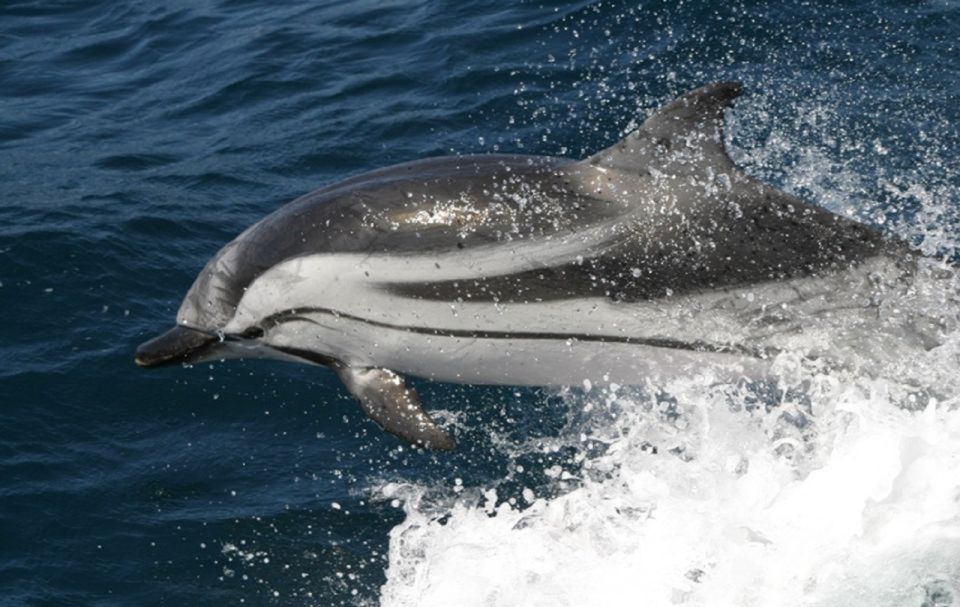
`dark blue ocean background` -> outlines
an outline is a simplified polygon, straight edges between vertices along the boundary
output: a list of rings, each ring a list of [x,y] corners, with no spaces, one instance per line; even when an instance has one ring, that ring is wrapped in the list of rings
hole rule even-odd
[[[436,155],[501,151],[581,157],[613,142],[655,105],[710,80],[742,79],[747,91],[730,117],[733,154],[749,172],[840,211],[850,212],[930,249],[949,254],[957,227],[960,153],[960,4],[955,0],[812,2],[493,2],[488,0],[311,2],[228,0],[0,2],[0,484],[0,605],[374,605],[386,578],[388,534],[405,513],[372,489],[389,482],[448,487],[456,476],[468,488],[498,487],[503,498],[523,486],[546,487],[544,454],[522,472],[510,440],[565,432],[566,401],[542,390],[417,384],[425,402],[455,412],[459,451],[447,456],[412,452],[367,421],[330,372],[276,362],[242,361],[143,372],[132,364],[136,345],[171,325],[180,299],[208,258],[243,229],[283,203],[324,184],[377,167]]]

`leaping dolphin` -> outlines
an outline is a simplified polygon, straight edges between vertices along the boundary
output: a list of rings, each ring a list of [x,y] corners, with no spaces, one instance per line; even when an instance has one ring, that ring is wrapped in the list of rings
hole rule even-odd
[[[271,213],[224,247],[208,262],[181,303],[175,328],[139,346],[135,361],[142,367],[234,357],[270,357],[331,367],[370,418],[386,430],[418,446],[442,450],[454,448],[454,440],[430,418],[403,376],[412,375],[444,382],[521,385],[568,385],[585,381],[636,384],[657,373],[687,373],[715,363],[736,373],[763,372],[773,355],[797,333],[800,320],[813,316],[828,324],[845,310],[864,308],[863,296],[910,270],[908,247],[875,230],[757,181],[737,169],[723,147],[723,112],[742,91],[739,82],[720,82],[694,90],[662,107],[622,141],[583,160],[515,155],[452,156],[405,163],[352,177],[312,192]]]

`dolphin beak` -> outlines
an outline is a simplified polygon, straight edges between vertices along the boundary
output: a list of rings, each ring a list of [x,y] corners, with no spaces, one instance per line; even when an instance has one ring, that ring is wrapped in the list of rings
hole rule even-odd
[[[134,357],[137,365],[146,368],[170,365],[188,361],[207,349],[212,345],[220,341],[217,337],[197,330],[182,326],[178,326],[140,345],[137,349]]]

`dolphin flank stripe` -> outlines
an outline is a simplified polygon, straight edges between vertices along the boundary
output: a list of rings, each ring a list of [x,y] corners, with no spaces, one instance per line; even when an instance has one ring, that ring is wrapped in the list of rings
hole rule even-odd
[[[319,314],[356,321],[377,327],[442,337],[455,337],[475,339],[520,340],[556,340],[560,341],[573,340],[584,342],[609,343],[618,343],[710,353],[736,353],[763,360],[776,356],[778,352],[771,348],[751,348],[735,344],[713,344],[706,342],[688,342],[667,338],[643,337],[634,337],[623,335],[601,335],[581,333],[496,331],[479,329],[460,329],[423,327],[410,325],[401,325],[374,320],[322,307],[308,307],[284,310],[271,315],[262,321],[263,329],[270,328],[289,322],[303,321],[318,324],[303,314]]]

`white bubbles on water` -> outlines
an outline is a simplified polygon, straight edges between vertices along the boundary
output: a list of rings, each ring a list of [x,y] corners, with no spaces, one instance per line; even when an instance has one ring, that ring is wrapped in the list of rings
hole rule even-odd
[[[608,445],[601,455],[584,458],[575,487],[549,500],[524,490],[530,506],[514,505],[489,490],[480,504],[461,498],[441,518],[424,502],[423,488],[406,487],[407,520],[392,531],[388,577],[382,599],[384,605],[597,605],[633,599],[651,605],[933,605],[929,596],[960,598],[960,475],[960,415],[953,407],[930,399],[922,410],[913,412],[891,405],[885,381],[812,374],[804,394],[781,394],[777,406],[755,386],[718,386],[708,376],[666,384],[656,398],[640,391],[577,398],[618,415],[596,425],[587,418],[582,429],[590,438]]]

